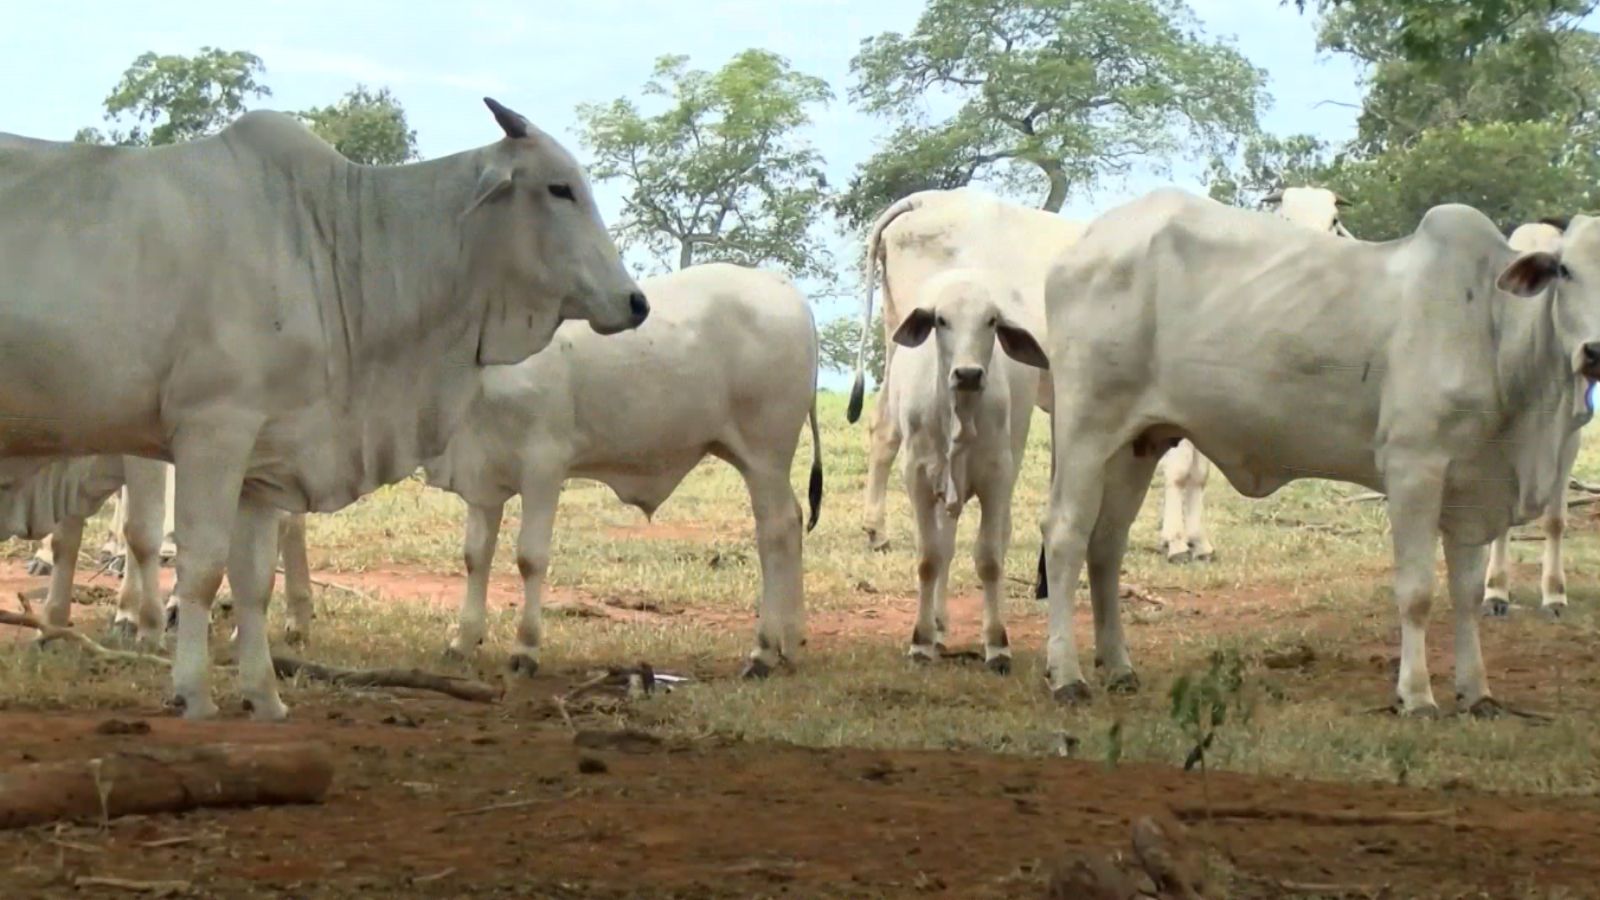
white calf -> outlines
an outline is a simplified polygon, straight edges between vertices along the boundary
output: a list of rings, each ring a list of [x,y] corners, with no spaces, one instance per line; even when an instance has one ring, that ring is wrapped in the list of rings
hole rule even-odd
[[[461,495],[470,505],[465,544],[467,590],[450,653],[470,654],[485,638],[487,585],[504,503],[518,493],[524,501],[517,564],[524,583],[524,605],[510,662],[513,671],[536,672],[542,640],[541,599],[559,493],[567,477],[589,478],[609,485],[620,499],[652,515],[690,471],[708,455],[726,460],[742,474],[751,498],[763,584],[755,649],[744,670],[747,676],[763,676],[797,654],[803,634],[802,516],[788,477],[801,432],[810,419],[813,445],[810,527],[815,525],[822,492],[820,443],[815,410],[817,340],[809,303],[784,276],[733,265],[709,263],[645,281],[653,312],[638,330],[602,339],[584,326],[560,328],[549,348],[518,365],[483,369],[483,392],[442,457],[427,464],[429,483]]]
[[[892,338],[902,348],[889,362],[888,392],[889,413],[907,447],[903,463],[906,486],[917,523],[919,611],[908,654],[919,662],[935,658],[946,636],[946,594],[958,518],[967,500],[977,497],[982,514],[973,558],[984,593],[983,629],[986,664],[997,673],[1009,672],[1011,655],[1001,609],[1004,561],[1011,530],[1010,505],[1046,358],[1031,332],[1016,323],[1023,298],[984,269],[949,269],[925,281],[915,298],[917,305],[903,320]],[[996,359],[994,349],[997,340],[1004,353]]]
[[[1569,435],[1561,450],[1559,485],[1539,521],[1545,539],[1542,552],[1541,612],[1552,617],[1561,617],[1567,606],[1562,549],[1566,519],[1566,494],[1572,468],[1581,445],[1581,429]],[[1485,579],[1485,613],[1495,616],[1506,616],[1509,612],[1510,604],[1508,575],[1509,531],[1498,536],[1491,546]],[[1560,250],[1566,219],[1549,218],[1519,226],[1509,237],[1509,246],[1519,251],[1541,251],[1557,254]]]

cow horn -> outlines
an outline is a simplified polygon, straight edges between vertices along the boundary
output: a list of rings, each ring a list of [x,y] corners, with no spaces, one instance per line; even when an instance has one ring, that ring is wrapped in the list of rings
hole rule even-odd
[[[493,113],[497,122],[509,138],[523,138],[528,136],[531,125],[526,118],[490,97],[483,97],[484,102]]]
[[[1334,193],[1334,198],[1336,207],[1343,208],[1351,205],[1348,200],[1337,193]]]
[[[1282,202],[1284,192],[1282,188],[1279,188],[1261,198],[1260,205],[1277,204]]]

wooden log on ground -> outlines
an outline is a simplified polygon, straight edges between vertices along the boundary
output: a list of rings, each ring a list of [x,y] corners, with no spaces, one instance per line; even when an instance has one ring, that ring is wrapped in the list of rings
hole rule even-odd
[[[314,742],[254,745],[214,744],[183,748],[147,747],[111,753],[94,759],[24,765],[0,771],[0,830],[63,820],[103,821],[124,815],[180,812],[198,808],[317,803],[324,799],[333,775],[332,755],[326,747]]]
[[[309,678],[339,685],[357,687],[395,687],[419,689],[441,693],[460,699],[475,702],[496,702],[503,694],[503,689],[477,680],[437,674],[414,669],[391,669],[351,670],[313,663],[291,657],[274,654],[271,661],[279,678],[290,678],[299,673]]]

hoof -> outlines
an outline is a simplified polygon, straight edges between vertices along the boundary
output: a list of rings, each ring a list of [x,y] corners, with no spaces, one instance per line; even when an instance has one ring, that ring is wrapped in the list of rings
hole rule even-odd
[[[1167,557],[1167,563],[1175,565],[1186,565],[1192,561],[1191,553],[1187,550],[1183,550],[1175,553],[1168,552]]]
[[[913,663],[920,665],[931,665],[936,659],[936,651],[932,652],[924,648],[914,647],[907,651],[907,659]]]
[[[284,634],[284,640],[287,645],[302,648],[306,646],[308,642],[305,632],[298,627],[291,625],[286,627]]]
[[[1465,712],[1474,718],[1481,719],[1499,719],[1509,711],[1492,697],[1485,696],[1479,699],[1466,708]],[[1458,704],[1464,699],[1458,696]]]
[[[26,567],[26,571],[29,576],[43,576],[50,575],[53,569],[53,565],[49,562],[36,557],[28,559]]]
[[[1399,716],[1408,718],[1430,720],[1439,718],[1440,711],[1436,704],[1430,702],[1407,709],[1402,700],[1397,699],[1395,703],[1395,710]]]
[[[135,622],[129,619],[115,619],[108,628],[108,635],[111,639],[120,643],[134,642],[137,636],[137,626]]]
[[[1012,669],[1012,661],[1010,655],[994,656],[986,661],[985,665],[988,670],[994,674],[1004,676],[1010,674]]]
[[[254,701],[245,698],[242,704],[245,711],[256,721],[280,722],[286,720],[289,712],[288,708],[279,698],[272,697]]]
[[[178,606],[175,604],[168,607],[165,612],[165,626],[167,630],[176,630],[178,625]]]
[[[1215,561],[1216,557],[1214,550],[1206,550],[1204,551],[1195,551],[1193,557],[1194,561],[1204,563],[1210,563]]]
[[[209,698],[199,703],[188,703],[182,695],[171,697],[165,704],[168,709],[187,720],[204,720],[216,718],[220,710]]]
[[[751,658],[746,661],[740,672],[740,678],[747,680],[762,680],[767,678],[773,673],[773,667],[761,659]]]
[[[1107,680],[1105,688],[1108,693],[1119,694],[1133,694],[1138,692],[1140,688],[1140,680],[1133,670],[1127,670],[1116,674]]]
[[[1089,686],[1084,681],[1078,681],[1052,690],[1052,698],[1059,704],[1069,706],[1076,706],[1090,702],[1093,696]]]
[[[126,570],[126,554],[113,556],[106,564],[107,571],[116,576],[120,577],[124,575]]]
[[[870,528],[866,530],[866,540],[869,551],[876,552],[887,552],[890,548],[890,543],[887,537],[876,530]]]
[[[1486,617],[1503,618],[1509,615],[1511,605],[1508,598],[1495,597],[1486,599],[1483,606],[1483,612]]]
[[[1564,601],[1559,603],[1550,603],[1542,605],[1540,609],[1540,615],[1547,620],[1552,621],[1558,621],[1564,618],[1567,609],[1567,605]]]
[[[511,673],[529,677],[536,675],[539,669],[539,662],[532,656],[521,651],[510,655],[508,666]]]

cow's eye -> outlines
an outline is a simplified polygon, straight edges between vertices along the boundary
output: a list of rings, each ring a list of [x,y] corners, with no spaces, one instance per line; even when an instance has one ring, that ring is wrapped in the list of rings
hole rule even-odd
[[[998,323],[998,316],[994,316],[989,319],[988,326],[992,328],[997,327]]]
[[[548,190],[551,195],[557,198],[575,202],[575,195],[570,185],[562,183],[548,185]]]

